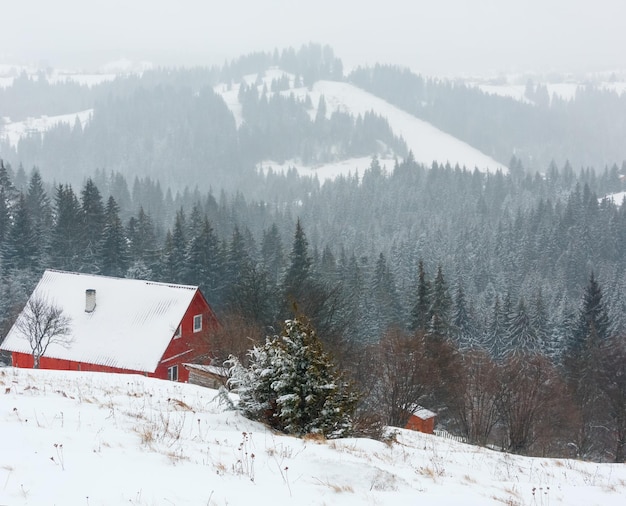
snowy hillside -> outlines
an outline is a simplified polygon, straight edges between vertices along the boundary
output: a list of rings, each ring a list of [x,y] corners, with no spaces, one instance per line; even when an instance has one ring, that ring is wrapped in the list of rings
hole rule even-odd
[[[447,162],[472,169],[476,167],[484,171],[494,171],[507,168],[500,163],[464,142],[440,130],[428,123],[349,83],[332,81],[317,81],[312,88],[300,87],[281,92],[285,94],[293,93],[295,97],[303,101],[309,96],[314,107],[309,111],[312,118],[316,116],[320,96],[324,96],[328,116],[338,110],[349,113],[355,116],[371,112],[386,118],[395,135],[403,138],[417,162],[430,166],[433,161],[443,164]],[[309,167],[294,160],[279,165],[272,161],[266,161],[261,165],[266,169],[271,166],[275,170],[280,171],[294,166],[300,174],[317,174],[320,179],[331,178],[341,173],[346,174],[357,169],[361,172],[371,164],[371,157],[344,160],[331,164]],[[222,84],[215,87],[215,91],[221,95],[232,112],[239,126],[243,122],[241,108],[238,99],[239,84],[228,87]],[[293,87],[294,76],[277,69],[272,69],[259,78],[255,75],[246,76],[245,80],[247,84],[256,83],[261,93],[264,85],[269,89],[273,79],[279,79],[284,76],[289,76]],[[380,156],[381,165],[393,166],[393,156]]]
[[[57,125],[64,124],[73,127],[77,119],[83,128],[90,119],[93,113],[93,108],[78,112],[55,116],[41,116],[37,118],[29,118],[23,121],[12,122],[5,120],[4,125],[0,117],[0,138],[8,141],[13,147],[17,147],[19,140],[31,134],[38,133],[43,133]]]
[[[0,369],[0,433],[3,437],[0,455],[0,504],[23,505],[215,505],[272,504],[315,505],[319,504],[368,505],[460,504],[467,505],[621,505],[626,491],[626,468],[622,465],[602,465],[565,460],[521,458],[410,431],[398,431],[397,442],[390,444],[363,439],[323,441],[280,436],[218,404],[215,390],[134,376],[89,373]]]

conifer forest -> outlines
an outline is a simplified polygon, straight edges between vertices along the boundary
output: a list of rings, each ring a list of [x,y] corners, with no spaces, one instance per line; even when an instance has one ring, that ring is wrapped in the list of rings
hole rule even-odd
[[[359,393],[355,426],[374,436],[378,425],[405,426],[409,413],[421,405],[438,412],[440,427],[470,442],[523,454],[561,456],[619,462],[626,461],[626,207],[604,196],[625,190],[626,95],[583,86],[572,100],[550,99],[541,84],[527,83],[527,102],[487,94],[462,83],[426,78],[395,66],[360,67],[347,73],[331,49],[311,44],[300,49],[251,54],[217,67],[151,70],[89,87],[22,75],[0,91],[0,111],[14,120],[93,109],[88,124],[58,124],[43,134],[35,131],[14,144],[0,139],[0,323],[4,337],[45,268],[198,285],[223,324],[213,343],[213,360],[223,361],[233,354],[245,364],[250,341],[260,344],[296,314],[306,315],[336,365]],[[384,117],[374,114],[327,113],[323,96],[314,102],[308,94],[294,95],[293,89],[308,89],[320,79],[352,83],[492,156],[507,169],[491,171],[439,162],[422,165]],[[295,158],[313,164],[367,155],[370,167],[330,179],[257,168],[265,160],[284,162]],[[242,120],[237,120],[215,87],[234,88]],[[275,67],[295,77],[263,82],[264,73]]]

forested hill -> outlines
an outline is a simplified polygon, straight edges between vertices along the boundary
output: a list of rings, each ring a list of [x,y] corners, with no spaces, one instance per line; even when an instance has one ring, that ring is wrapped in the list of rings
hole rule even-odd
[[[123,173],[128,179],[148,177],[174,189],[191,188],[238,191],[254,199],[273,200],[274,192],[259,193],[258,165],[269,160],[279,164],[294,161],[311,168],[358,157],[405,158],[409,152],[403,138],[383,114],[349,114],[337,103],[332,110],[310,90],[321,80],[350,82],[466,143],[505,166],[514,154],[530,172],[543,172],[553,159],[562,167],[568,159],[576,171],[583,167],[603,168],[626,159],[624,123],[626,96],[589,85],[582,86],[572,101],[549,96],[544,85],[530,85],[524,101],[487,94],[463,82],[427,78],[397,67],[378,65],[344,74],[343,64],[330,48],[312,44],[301,48],[247,55],[218,67],[183,69],[158,69],[118,77],[87,87],[79,79],[53,80],[44,72],[31,76],[23,74],[13,79],[11,85],[0,87],[0,108],[8,129],[16,121],[24,121],[19,141],[0,132],[0,156],[15,167],[40,167],[45,180],[79,185],[97,170]],[[41,134],[28,118],[67,116],[81,112],[82,122],[60,122]],[[219,90],[239,89],[236,99],[237,118]],[[269,69],[281,69],[282,77],[268,78]],[[444,154],[438,163],[447,163]]]

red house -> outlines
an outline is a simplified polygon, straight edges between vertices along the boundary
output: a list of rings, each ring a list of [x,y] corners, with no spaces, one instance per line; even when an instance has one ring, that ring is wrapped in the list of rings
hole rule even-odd
[[[419,406],[410,416],[405,428],[429,434],[433,434],[436,415],[435,413],[423,407]]]
[[[71,370],[142,374],[151,377],[187,382],[190,373],[182,364],[192,362],[209,352],[209,337],[219,324],[217,318],[197,286],[170,284],[50,270],[46,270],[30,298],[44,301],[59,308],[70,320],[70,333],[64,343],[51,343],[40,361],[40,369]],[[33,368],[33,357],[29,342],[16,323],[10,330],[0,348],[11,353],[13,367]],[[24,310],[17,318],[26,318]]]

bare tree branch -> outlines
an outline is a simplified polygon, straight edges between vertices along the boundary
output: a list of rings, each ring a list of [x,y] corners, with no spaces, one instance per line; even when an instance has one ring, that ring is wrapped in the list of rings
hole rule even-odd
[[[38,369],[41,357],[45,354],[50,344],[58,344],[67,348],[71,343],[70,331],[71,327],[71,319],[64,314],[61,308],[41,297],[31,297],[16,322],[16,328],[23,338],[29,342],[33,358],[33,368]]]

